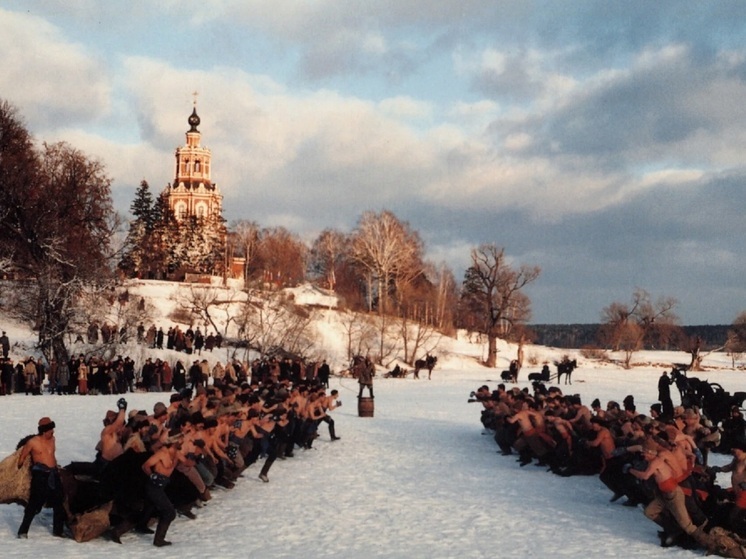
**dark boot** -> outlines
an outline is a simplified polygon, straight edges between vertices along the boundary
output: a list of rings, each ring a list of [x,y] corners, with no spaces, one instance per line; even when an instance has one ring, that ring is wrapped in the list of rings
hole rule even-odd
[[[121,536],[122,536],[133,528],[134,524],[130,522],[125,520],[114,526],[112,526],[111,533],[111,541],[116,543],[121,544]]]
[[[330,437],[332,441],[339,440],[341,437],[336,436],[335,431],[335,427],[333,423],[329,425],[329,431]]]
[[[266,460],[262,469],[258,477],[265,483],[269,482],[268,476],[267,475],[270,469],[273,462],[274,461]]]
[[[162,520],[159,520],[155,534],[154,538],[153,545],[159,547],[170,546],[172,542],[165,540],[165,536],[168,529],[170,525],[170,522]]]
[[[155,533],[148,525],[147,520],[146,522],[135,525],[135,530],[137,533],[146,534],[151,534]]]

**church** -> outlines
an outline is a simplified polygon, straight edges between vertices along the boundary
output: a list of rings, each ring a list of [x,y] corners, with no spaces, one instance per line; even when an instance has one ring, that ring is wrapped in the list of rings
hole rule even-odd
[[[201,134],[198,128],[201,121],[197,113],[196,104],[188,120],[190,128],[186,133],[186,144],[176,149],[175,154],[175,178],[173,183],[168,185],[161,195],[168,202],[168,207],[178,221],[182,222],[188,218],[193,217],[203,221],[208,218],[216,218],[222,221],[222,202],[223,198],[216,184],[211,181],[211,149],[201,145]]]
[[[222,213],[223,196],[212,178],[212,151],[201,143],[200,122],[195,104],[188,121],[189,128],[186,132],[186,143],[175,150],[174,180],[161,192],[155,205],[148,201],[147,184],[144,180],[133,204],[135,219],[130,224],[127,244],[130,248],[120,264],[120,269],[131,276],[194,282],[225,283],[229,280],[242,280],[245,259],[233,256],[229,235]]]

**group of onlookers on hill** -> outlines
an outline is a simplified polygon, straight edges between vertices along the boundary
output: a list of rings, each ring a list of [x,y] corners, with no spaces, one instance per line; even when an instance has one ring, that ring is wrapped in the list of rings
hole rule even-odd
[[[223,343],[223,336],[218,332],[211,332],[205,335],[199,327],[194,328],[191,326],[184,330],[178,325],[170,326],[165,333],[162,327],[157,327],[152,323],[147,329],[141,321],[135,329],[136,343],[155,349],[167,349],[179,351],[189,354],[195,353],[201,355],[202,350],[209,351],[221,348]],[[88,327],[84,335],[80,332],[75,339],[75,343],[87,343],[94,346],[100,342],[104,344],[116,343],[125,344],[130,342],[132,331],[123,325],[118,331],[116,326],[106,323],[99,326],[97,322],[92,322]]]
[[[309,381],[285,376],[266,382],[247,380],[237,383],[222,378],[207,386],[201,384],[172,393],[168,404],[156,403],[151,414],[144,410],[128,410],[125,397],[117,401],[118,410],[106,411],[94,462],[73,463],[62,470],[57,469],[53,438],[54,422],[48,417],[39,421],[39,434],[20,442],[19,468],[29,455],[33,459],[31,496],[18,535],[26,538],[32,519],[47,501],[54,509],[53,531],[56,536],[64,535],[63,520],[71,512],[92,510],[92,506],[106,507],[111,523],[110,538],[116,542],[129,530],[153,534],[155,546],[171,545],[165,538],[169,526],[177,514],[194,519],[194,509],[209,501],[214,487],[232,488],[245,469],[260,460],[264,460],[259,476],[264,483],[269,481],[268,473],[275,460],[293,457],[296,449],[311,449],[321,423],[327,423],[331,441],[339,440],[330,412],[341,404],[336,389],[330,392],[317,380]],[[82,491],[87,479],[93,479],[94,491]],[[154,532],[147,524],[154,518],[159,519]],[[76,483],[67,484],[64,476],[76,476]],[[63,490],[67,505],[63,507]]]
[[[482,403],[481,419],[485,428],[492,432],[502,455],[516,455],[522,467],[534,462],[561,476],[598,475],[611,492],[611,503],[622,499],[625,506],[644,506],[645,515],[660,526],[659,537],[662,546],[705,547],[708,551],[731,557],[746,557],[746,511],[746,422],[738,405],[732,405],[725,419],[714,424],[696,404],[674,407],[665,402],[653,404],[646,415],[637,410],[633,395],[628,395],[621,403],[610,401],[603,407],[597,398],[588,406],[576,395],[565,395],[558,387],[536,382],[532,387],[507,389],[502,383],[493,391],[486,385],[473,392],[469,401]],[[708,467],[708,456],[710,452],[732,453],[732,461],[724,467]],[[724,489],[717,484],[718,472],[730,472],[731,487]],[[665,401],[664,373],[659,384]]]
[[[317,363],[307,363],[300,359],[279,358],[256,359],[250,363],[235,358],[227,361],[224,366],[219,360],[210,365],[207,359],[189,360],[177,359],[172,366],[166,359],[148,357],[139,369],[131,358],[127,356],[109,360],[78,354],[62,365],[53,358],[46,366],[42,359],[30,356],[15,363],[10,357],[0,358],[0,395],[19,393],[40,395],[45,392],[58,395],[67,394],[123,394],[136,391],[160,392],[225,382],[238,384],[251,380],[258,382],[277,381],[283,377],[297,381],[318,379],[324,386],[329,387],[330,366],[324,361]]]

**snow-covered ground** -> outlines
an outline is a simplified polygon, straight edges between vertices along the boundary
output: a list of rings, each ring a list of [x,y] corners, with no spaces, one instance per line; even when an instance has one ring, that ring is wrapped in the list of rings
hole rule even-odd
[[[334,412],[341,440],[331,443],[324,427],[313,450],[298,451],[293,459],[275,462],[267,485],[257,479],[258,467],[253,465],[232,491],[215,491],[215,498],[199,511],[197,520],[177,519],[168,534],[176,546],[164,551],[151,546],[151,536],[126,535],[121,546],[103,539],[81,544],[51,537],[51,510],[36,518],[27,541],[14,538],[23,512],[19,505],[0,506],[0,542],[11,557],[113,557],[130,556],[233,557],[448,558],[581,556],[692,557],[694,552],[657,547],[656,528],[639,510],[608,503],[609,493],[595,477],[560,478],[532,465],[521,469],[514,458],[499,456],[492,438],[481,433],[478,404],[467,404],[468,392],[484,383],[496,386],[495,371],[476,368],[459,370],[437,367],[431,380],[377,379],[374,418],[357,418],[356,386],[350,378],[332,381],[342,394],[343,406]],[[116,396],[31,396],[15,395],[1,398],[0,455],[10,454],[20,436],[34,431],[39,416],[48,415],[55,419],[59,461],[62,465],[74,460],[91,460],[104,412],[115,407]],[[642,411],[653,401],[658,370],[642,369],[631,371],[596,369],[585,365],[576,372],[570,390],[588,402],[594,397],[619,400],[633,392]],[[743,373],[722,371],[708,377],[732,389],[744,389]],[[151,410],[159,394],[129,394],[130,408]]]
[[[341,441],[331,442],[324,425],[312,450],[297,450],[295,458],[275,462],[266,485],[257,478],[259,466],[251,466],[233,490],[219,490],[193,521],[178,517],[167,534],[174,546],[160,550],[151,545],[152,537],[128,533],[119,545],[102,538],[83,544],[51,537],[51,510],[47,509],[34,521],[27,541],[14,538],[23,513],[20,505],[0,505],[0,539],[5,557],[140,557],[371,558],[596,557],[695,557],[697,552],[658,547],[657,527],[643,516],[642,510],[609,503],[610,493],[596,477],[561,478],[533,465],[520,468],[514,457],[501,457],[491,436],[482,432],[479,405],[466,403],[470,392],[485,383],[495,389],[501,369],[486,369],[477,363],[485,348],[462,339],[445,341],[432,380],[375,378],[375,417],[361,419],[357,414],[357,382],[348,378],[333,378],[331,388],[338,388],[344,405],[333,412]],[[39,417],[47,414],[55,421],[59,464],[92,459],[104,412],[115,407],[117,396],[14,396],[0,397],[0,458],[11,453],[20,437],[34,431]],[[664,364],[688,361],[685,354],[644,352],[634,360],[651,364],[628,370],[583,359],[564,392],[580,394],[586,404],[594,398],[620,400],[634,393],[639,411],[646,412],[655,399],[657,380]],[[746,390],[746,373],[728,369],[729,361],[725,355],[711,355],[704,361],[710,370],[697,376],[719,383],[729,391]],[[540,364],[524,367],[519,387],[527,386],[526,375],[565,352],[548,348],[528,347],[525,354]],[[157,400],[167,401],[167,394],[140,393],[127,395],[131,409],[152,409]],[[0,324],[15,340],[30,336],[18,326],[5,326],[0,316]],[[515,348],[501,343],[501,365],[515,357]],[[711,463],[724,464],[728,457],[715,455]]]

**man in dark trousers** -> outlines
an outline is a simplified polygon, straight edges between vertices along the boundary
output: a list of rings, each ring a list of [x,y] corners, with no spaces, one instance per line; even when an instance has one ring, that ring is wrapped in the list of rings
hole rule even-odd
[[[168,440],[164,445],[151,456],[142,466],[142,470],[149,477],[146,486],[146,495],[150,505],[145,507],[147,512],[142,519],[145,525],[153,510],[157,511],[158,521],[153,543],[156,547],[170,546],[172,542],[165,540],[167,531],[176,514],[176,510],[167,495],[165,489],[169,482],[173,472],[179,463],[187,463],[177,444]]]
[[[326,361],[327,360],[323,360],[322,364],[319,366],[317,374],[319,381],[324,388],[329,388],[330,367]]]
[[[0,337],[0,348],[2,351],[2,358],[8,358],[9,354],[10,344],[9,339],[5,331],[2,331],[2,335]]]
[[[38,435],[31,437],[24,445],[19,453],[17,465],[20,470],[28,457],[31,456],[31,484],[29,501],[25,508],[23,519],[18,531],[18,538],[27,538],[29,529],[33,519],[48,501],[53,507],[53,535],[62,537],[65,514],[63,503],[62,485],[58,472],[55,452],[56,446],[54,434],[55,424],[49,417],[42,417],[38,423]]]
[[[359,377],[358,375],[359,390],[358,399],[362,398],[364,388],[367,387],[369,392],[370,398],[373,398],[373,377],[375,374],[375,367],[369,357],[366,357],[364,363],[359,368]]]
[[[670,392],[671,379],[667,376],[667,371],[664,370],[658,381],[658,399],[662,406],[662,411],[661,418],[663,421],[667,421],[673,418],[673,412],[674,408]]]

